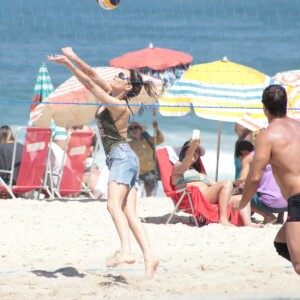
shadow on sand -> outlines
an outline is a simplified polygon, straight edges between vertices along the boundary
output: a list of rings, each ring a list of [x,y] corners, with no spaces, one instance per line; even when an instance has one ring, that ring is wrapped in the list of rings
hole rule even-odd
[[[193,218],[190,216],[184,216],[174,215],[169,224],[174,224],[181,223],[190,226],[195,226],[195,224]],[[143,223],[162,224],[166,224],[167,221],[170,215],[171,214],[165,214],[167,215],[151,217],[146,217],[141,219]],[[198,225],[201,226],[201,224]]]
[[[30,271],[34,274],[38,276],[50,278],[56,278],[58,277],[57,274],[60,274],[67,277],[77,277],[81,278],[85,277],[85,275],[81,273],[78,272],[75,268],[71,267],[63,267],[65,268],[61,268],[54,271],[36,270]]]

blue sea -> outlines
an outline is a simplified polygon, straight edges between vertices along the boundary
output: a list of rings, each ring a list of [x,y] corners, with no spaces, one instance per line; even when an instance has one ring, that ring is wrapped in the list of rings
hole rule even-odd
[[[54,87],[58,86],[71,76],[65,68],[45,60],[47,55],[59,53],[61,47],[70,46],[92,66],[107,66],[110,60],[127,52],[142,49],[152,43],[157,47],[168,48],[189,53],[193,56],[193,65],[222,59],[225,55],[230,60],[256,69],[271,76],[285,70],[300,69],[300,0],[123,0],[117,9],[109,11],[101,9],[94,0],[0,0],[0,106],[1,114],[0,125],[9,125],[14,128],[26,125],[29,113],[29,108],[40,63],[46,62]],[[193,128],[201,130],[201,140],[207,151],[203,161],[210,176],[215,178],[217,156],[218,134],[218,122],[197,117],[192,113],[185,117],[164,117],[155,112],[160,128],[165,135],[164,145],[180,145],[191,136]],[[234,124],[223,122],[221,131],[219,179],[234,179],[233,152],[236,137],[234,133]],[[140,116],[135,116],[135,120],[147,125],[152,134],[151,124],[154,112],[149,108]],[[104,165],[104,153],[99,155],[99,164]]]

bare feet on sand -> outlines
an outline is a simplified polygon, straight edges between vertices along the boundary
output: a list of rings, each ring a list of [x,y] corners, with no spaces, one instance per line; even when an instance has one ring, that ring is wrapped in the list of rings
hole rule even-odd
[[[154,276],[154,274],[159,264],[159,262],[158,258],[154,257],[151,257],[153,258],[146,260],[145,258],[145,275],[146,279],[152,279]]]
[[[272,214],[268,215],[266,215],[264,219],[263,224],[274,224],[277,220],[277,218]]]
[[[109,267],[113,268],[123,263],[131,264],[135,263],[135,259],[133,255],[120,250],[117,250],[115,253],[107,258],[107,267]]]
[[[234,225],[230,222],[227,220],[221,220],[220,219],[219,224],[221,224],[228,227],[235,227],[235,225]]]

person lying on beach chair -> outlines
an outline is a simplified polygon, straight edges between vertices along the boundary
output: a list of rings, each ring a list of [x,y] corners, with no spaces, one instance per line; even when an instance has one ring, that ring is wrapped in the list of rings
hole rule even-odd
[[[233,184],[230,180],[226,180],[219,182],[217,182],[210,178],[205,174],[202,173],[199,164],[199,157],[203,155],[205,150],[200,144],[200,139],[192,139],[186,142],[185,142],[179,154],[179,162],[175,163],[173,168],[171,181],[177,190],[190,185],[197,186],[203,195],[210,203],[219,205],[219,223],[228,226],[234,226],[229,220],[227,211],[228,205],[241,199],[241,195],[232,196],[233,188]],[[258,225],[251,222],[250,211],[250,205],[240,212],[240,216],[245,226],[262,227],[261,225]]]
[[[273,213],[277,213],[282,215],[279,215],[279,219],[283,218],[282,214],[287,210],[287,202],[283,197],[277,183],[276,182],[272,172],[272,168],[269,163],[265,168],[258,188],[256,193],[251,201],[251,211],[252,211],[264,217],[263,224],[272,224],[278,221],[276,217],[275,217]],[[248,175],[253,158],[254,152],[254,148],[253,144],[249,141],[244,140],[238,143],[236,149],[235,154],[236,158],[242,162],[242,168],[240,176],[240,180],[244,183],[247,176]]]

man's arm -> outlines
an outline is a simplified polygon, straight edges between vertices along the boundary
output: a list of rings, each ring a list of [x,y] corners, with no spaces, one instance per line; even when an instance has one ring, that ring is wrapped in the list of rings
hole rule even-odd
[[[73,50],[71,47],[64,47],[66,48],[62,48],[62,53],[70,59],[71,59],[78,65],[79,69],[83,72],[107,93],[110,94],[111,92],[111,88],[110,86],[105,80],[98,76],[98,75],[94,69],[80,58]]]
[[[243,195],[240,204],[239,209],[244,208],[250,202],[257,190],[262,176],[266,166],[269,162],[271,154],[271,144],[268,139],[267,130],[258,135],[255,144],[255,151],[254,155],[248,175],[246,179]]]
[[[241,163],[242,165],[241,173],[240,174],[240,178],[238,179],[246,179],[249,173],[250,169],[251,163],[253,159],[252,155],[250,153],[245,157],[243,158]]]

